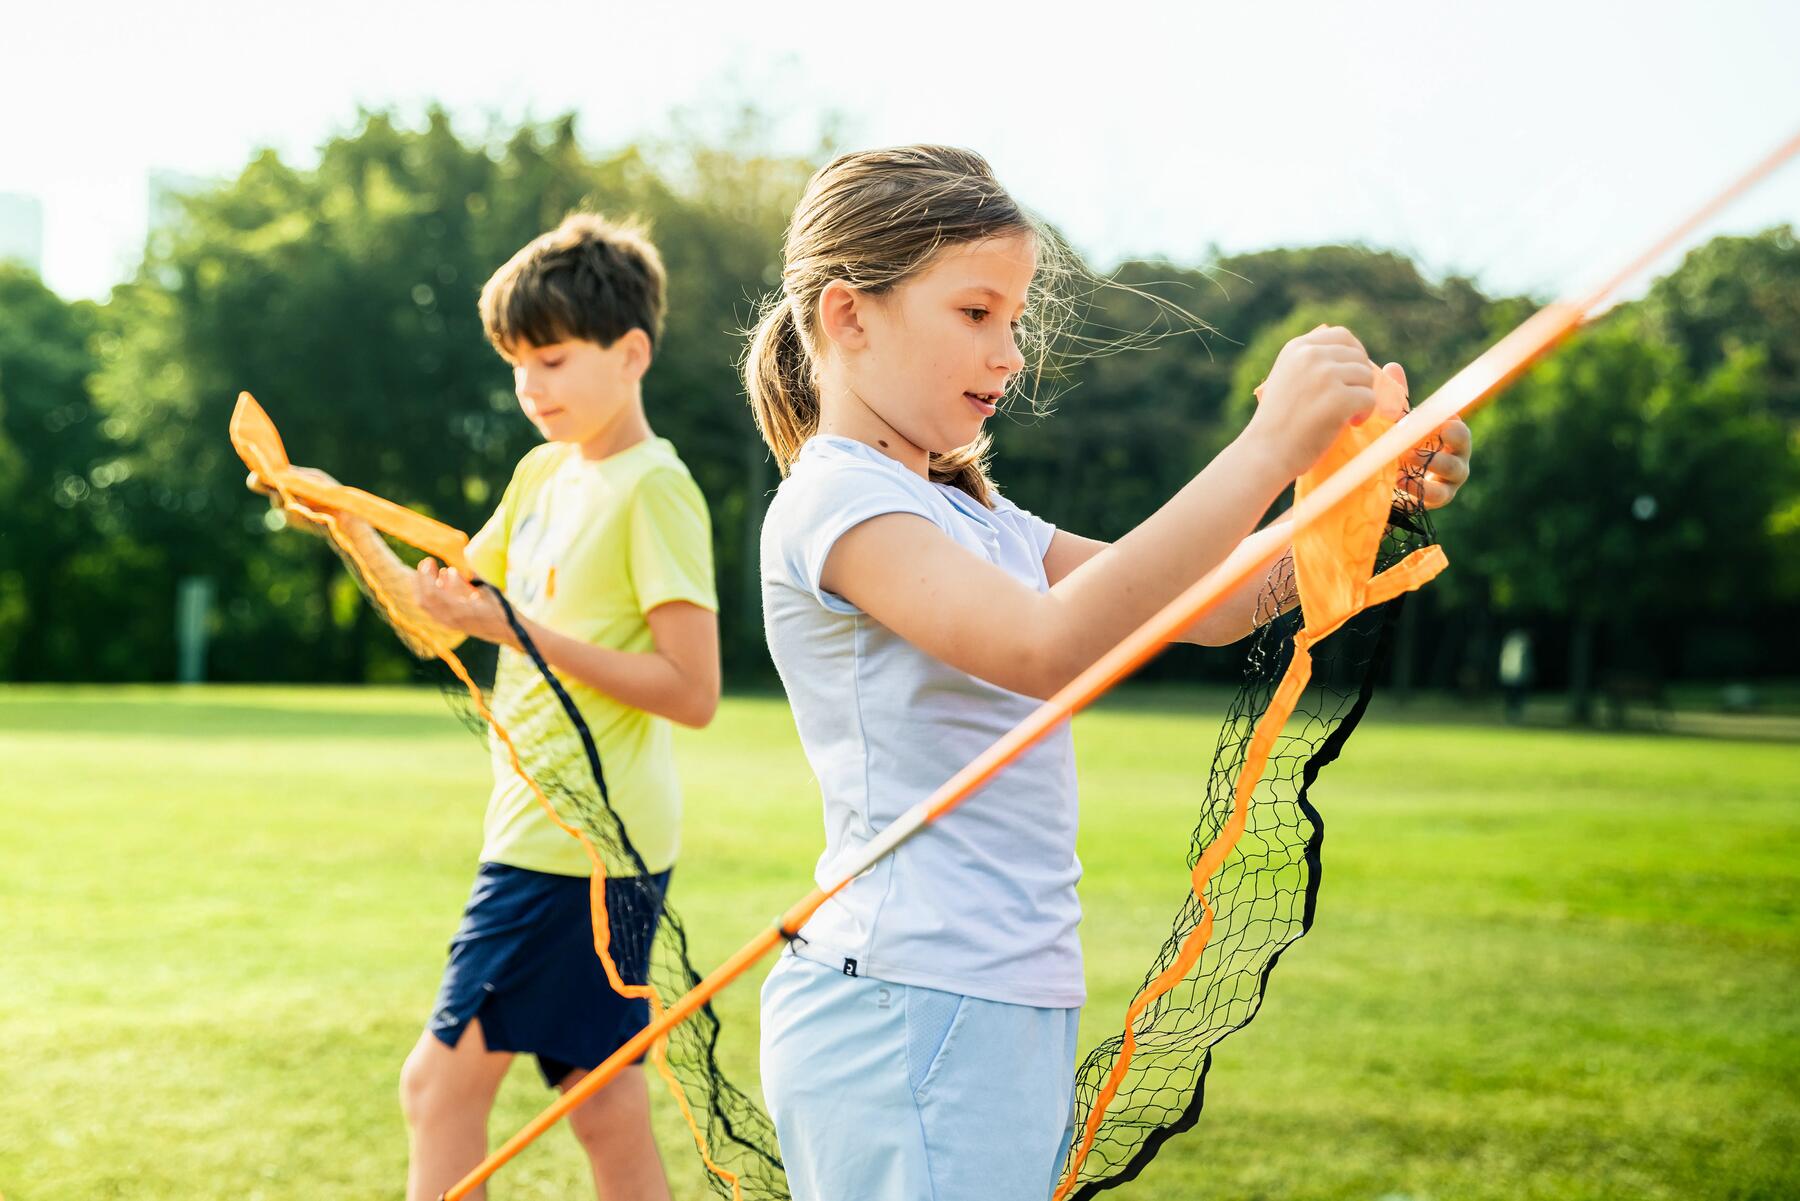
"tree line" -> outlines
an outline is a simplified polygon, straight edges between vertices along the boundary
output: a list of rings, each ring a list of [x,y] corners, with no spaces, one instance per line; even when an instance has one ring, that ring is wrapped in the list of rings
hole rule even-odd
[[[814,159],[697,142],[589,152],[569,116],[479,138],[461,133],[443,111],[414,126],[372,111],[304,168],[262,151],[235,178],[182,197],[178,216],[151,231],[140,267],[103,302],[63,301],[23,266],[0,264],[0,680],[173,679],[179,581],[212,580],[209,679],[347,682],[409,678],[411,667],[332,555],[315,540],[274,532],[224,434],[236,393],[247,388],[273,413],[295,458],[472,531],[484,519],[535,433],[516,409],[508,370],[484,342],[474,302],[482,281],[517,248],[577,206],[644,217],[669,266],[670,320],[645,392],[652,424],[679,447],[712,505],[727,673],[741,683],[768,673],[756,596],[756,531],[777,474],[753,428],[736,369],[757,299],[778,283],[781,233]],[[1454,568],[1410,612],[1395,669],[1404,685],[1483,687],[1505,630],[1532,630],[1544,683],[1587,688],[1606,670],[1705,680],[1800,672],[1792,621],[1800,607],[1800,250],[1785,226],[1702,245],[1639,300],[1610,312],[1475,418],[1477,479],[1439,523]],[[1099,538],[1121,535],[1174,492],[1243,426],[1257,384],[1284,340],[1324,320],[1349,325],[1377,358],[1402,361],[1420,398],[1531,310],[1530,298],[1488,296],[1469,278],[1430,279],[1407,256],[1357,245],[1225,255],[1205,263],[1127,262],[1082,291],[1062,356],[1040,390],[1055,413],[1017,412],[996,422],[996,479],[1011,498],[1062,526]],[[1162,671],[1229,674],[1232,655],[1180,657]]]

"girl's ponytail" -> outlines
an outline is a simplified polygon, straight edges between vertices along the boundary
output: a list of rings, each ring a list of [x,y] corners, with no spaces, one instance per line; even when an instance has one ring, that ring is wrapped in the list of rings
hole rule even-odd
[[[779,293],[765,302],[742,365],[745,385],[758,430],[774,456],[784,477],[806,440],[817,431],[821,411],[810,360],[795,315],[793,298]]]

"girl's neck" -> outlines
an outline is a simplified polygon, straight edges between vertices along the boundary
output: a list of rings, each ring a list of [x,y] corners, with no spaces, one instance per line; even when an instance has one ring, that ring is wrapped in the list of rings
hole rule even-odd
[[[929,479],[929,452],[906,439],[872,409],[850,387],[821,381],[820,416],[817,434],[848,438],[869,445],[921,477]]]

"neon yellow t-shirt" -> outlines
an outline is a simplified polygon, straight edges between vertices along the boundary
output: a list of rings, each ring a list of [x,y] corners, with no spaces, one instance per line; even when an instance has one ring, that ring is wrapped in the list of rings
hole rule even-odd
[[[515,610],[562,634],[621,651],[648,652],[655,647],[645,614],[663,604],[682,600],[716,611],[710,524],[703,495],[668,440],[653,437],[600,461],[585,460],[573,444],[548,443],[522,458],[496,512],[469,543],[468,560],[482,578],[500,582]],[[680,790],[673,759],[670,723],[559,674],[594,737],[611,800],[648,872],[672,867],[679,845]],[[494,786],[485,817],[481,859],[554,874],[587,876],[592,866],[579,842],[554,824],[529,786],[515,772],[501,742],[490,734]],[[566,779],[593,794],[591,769],[553,693],[524,653],[501,650],[491,707],[517,742],[532,742],[528,761],[535,774]]]

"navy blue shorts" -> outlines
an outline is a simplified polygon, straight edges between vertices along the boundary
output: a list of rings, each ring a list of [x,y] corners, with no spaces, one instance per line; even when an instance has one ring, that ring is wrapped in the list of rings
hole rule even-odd
[[[429,1025],[432,1035],[454,1049],[470,1021],[478,1018],[489,1050],[535,1054],[545,1082],[553,1088],[575,1070],[592,1070],[649,1023],[648,1001],[621,997],[610,985],[594,946],[589,878],[544,873],[492,862],[481,863],[462,921],[449,946],[449,958]],[[625,983],[643,984],[669,878],[668,871],[649,877],[605,881],[612,957]]]

